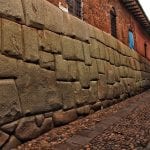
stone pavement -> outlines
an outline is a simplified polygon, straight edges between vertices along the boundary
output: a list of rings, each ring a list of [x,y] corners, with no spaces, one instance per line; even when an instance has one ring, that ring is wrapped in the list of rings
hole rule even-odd
[[[101,121],[88,129],[82,130],[68,139],[67,139],[65,143],[59,144],[55,146],[55,150],[79,150],[84,149],[91,150],[89,149],[98,150],[126,150],[130,149],[139,150],[150,150],[150,90],[142,94],[137,96],[137,101],[133,101],[131,100],[136,98],[136,97],[131,98],[130,105],[120,110],[116,113],[112,115],[105,118]]]

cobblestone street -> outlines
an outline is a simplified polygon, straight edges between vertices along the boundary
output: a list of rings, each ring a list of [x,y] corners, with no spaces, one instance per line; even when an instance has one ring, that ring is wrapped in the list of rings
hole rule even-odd
[[[108,108],[99,111],[84,118],[82,118],[68,125],[54,129],[42,136],[32,141],[18,147],[18,149],[25,150],[31,149],[32,150],[48,150],[52,149],[59,150],[150,150],[150,90],[137,96],[128,99],[122,102]]]

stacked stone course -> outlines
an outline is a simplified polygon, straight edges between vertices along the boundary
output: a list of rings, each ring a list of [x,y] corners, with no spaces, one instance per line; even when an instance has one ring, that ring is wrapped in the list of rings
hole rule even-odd
[[[11,149],[22,143],[37,137],[56,126],[63,125],[75,120],[80,116],[83,116],[116,103],[126,98],[137,94],[150,87],[150,62],[133,50],[130,49],[119,41],[108,34],[82,21],[75,17],[65,13],[45,0],[15,0],[15,2],[11,0],[0,0],[0,59],[0,148],[3,150]]]

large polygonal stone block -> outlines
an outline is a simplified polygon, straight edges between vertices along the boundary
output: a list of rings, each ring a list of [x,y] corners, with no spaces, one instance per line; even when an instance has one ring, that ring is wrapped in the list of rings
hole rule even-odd
[[[87,23],[86,23],[80,19],[74,16],[71,16],[71,20],[73,32],[74,33],[76,38],[81,40],[84,41],[89,41],[89,38],[88,27]]]
[[[2,53],[12,56],[14,56],[18,58],[22,57],[23,53],[22,38],[21,25],[18,24],[14,22],[8,20],[2,19],[2,40],[3,38],[2,43],[3,41],[2,46],[3,44],[2,49]]]
[[[54,57],[54,55],[53,54],[42,51],[39,51],[40,58],[39,62],[41,67],[44,68],[51,70],[55,70]]]
[[[89,100],[90,94],[88,89],[84,89],[82,88],[80,83],[79,82],[75,82],[74,84],[74,88],[75,92],[74,90],[75,95],[75,99],[77,107],[78,106],[82,106],[89,102]]]
[[[68,66],[68,62],[67,61],[63,59],[61,55],[57,55],[55,56],[56,66],[56,76],[57,80],[62,81],[66,81],[70,80],[69,71]]]
[[[75,49],[74,44],[74,40],[68,37],[62,37],[61,43],[62,41],[62,45],[63,53],[62,51],[63,57],[63,58],[73,60],[75,55]]]
[[[98,45],[99,43],[99,55],[100,59],[104,60],[108,60],[109,58],[110,57],[106,58],[107,56],[106,55],[106,50],[108,53],[108,51],[107,47],[103,44],[99,42]]]
[[[98,85],[98,97],[100,100],[104,100],[106,98],[107,94],[107,79],[105,75],[100,74],[99,76]]]
[[[98,42],[94,39],[91,39],[90,42],[90,53],[91,57],[96,58],[100,58],[100,51]]]
[[[0,125],[4,124],[19,118],[21,115],[21,109],[19,100],[18,93],[14,80],[8,79],[4,80],[0,80],[0,108],[1,108],[0,111]]]
[[[33,62],[37,62],[39,60],[38,45],[38,34],[36,29],[25,26],[22,26],[23,35],[24,43],[24,56],[23,56],[25,61]]]
[[[103,43],[105,43],[104,35],[103,31],[95,27],[94,26],[95,37],[97,40]]]
[[[85,64],[90,66],[92,64],[90,54],[90,45],[85,43],[83,43],[83,47],[84,55]]]
[[[62,106],[61,100],[58,94],[56,86],[56,79],[55,72],[51,71],[48,71],[44,69],[41,69],[39,66],[26,63],[19,61],[18,63],[19,75],[16,81],[17,86],[23,111],[24,114],[32,114],[50,111],[54,111],[59,109],[63,107]]]
[[[98,80],[98,70],[97,63],[96,59],[92,59],[92,64],[93,65],[89,66],[90,70],[90,79],[93,80]]]
[[[17,68],[17,60],[15,59],[9,58],[3,55],[0,55],[0,77],[3,78],[16,78],[17,76],[18,71]]]
[[[72,83],[70,82],[58,82],[57,84],[58,88],[58,92],[60,95],[62,99],[63,107],[64,110],[67,110],[75,107],[76,105],[75,106],[75,101],[74,88]]]
[[[75,61],[68,61],[68,67],[69,77],[71,81],[75,81],[79,80],[79,75],[77,66],[77,62]]]
[[[89,35],[90,38],[96,38],[95,31],[94,27],[95,29],[95,27],[89,24],[86,25],[88,25]]]
[[[75,60],[82,61],[84,61],[84,55],[82,42],[77,40],[74,40],[75,54]]]
[[[9,138],[9,135],[1,131],[0,132],[0,148],[4,145]]]
[[[44,26],[44,16],[45,18],[44,9],[44,1],[42,0],[22,0],[23,7],[25,15],[26,25],[35,27],[39,28],[43,28]]]
[[[45,0],[44,1],[42,0],[40,1],[43,1],[44,4],[44,9],[42,10],[45,18],[45,23],[44,21],[45,28],[51,31],[58,33],[63,33],[63,14],[62,10],[61,10],[57,7],[49,2]]]
[[[90,87],[89,91],[90,93],[90,97],[88,101],[90,105],[91,104],[92,104],[98,101],[98,82],[96,81],[91,81],[90,83]]]
[[[61,39],[60,35],[57,34],[50,31],[45,30],[43,31],[39,31],[39,43],[40,49],[47,52],[56,53],[61,53],[61,48],[62,50],[61,45]]]
[[[54,125],[57,126],[64,125],[69,123],[77,119],[78,115],[77,117],[77,113],[75,109],[70,110],[65,112],[58,112],[54,113],[52,119],[53,117]]]
[[[116,57],[113,49],[112,48],[108,48],[109,54],[109,61],[113,66],[115,62],[115,57]]]
[[[79,80],[83,88],[89,88],[90,86],[90,71],[88,66],[87,66],[82,62],[77,62],[78,69],[79,73]]]
[[[0,17],[0,52],[2,48],[2,19]]]
[[[97,61],[98,73],[101,74],[105,74],[105,69],[104,60],[102,60],[98,59]]]
[[[22,23],[24,23],[24,16],[23,11],[22,4],[21,0],[14,0],[16,1],[10,0],[5,1],[7,0],[0,0],[0,16],[4,17],[18,21]]]

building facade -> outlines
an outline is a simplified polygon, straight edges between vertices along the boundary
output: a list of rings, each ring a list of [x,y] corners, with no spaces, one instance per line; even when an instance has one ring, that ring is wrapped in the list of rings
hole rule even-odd
[[[92,25],[95,26],[104,31],[111,34],[127,45],[130,46],[130,40],[133,40],[134,44],[131,48],[133,48],[146,58],[150,59],[150,24],[142,8],[137,0],[85,0],[47,0],[59,7],[62,6],[68,10],[68,12],[82,19]],[[133,39],[129,39],[129,32],[132,32],[133,36]]]

